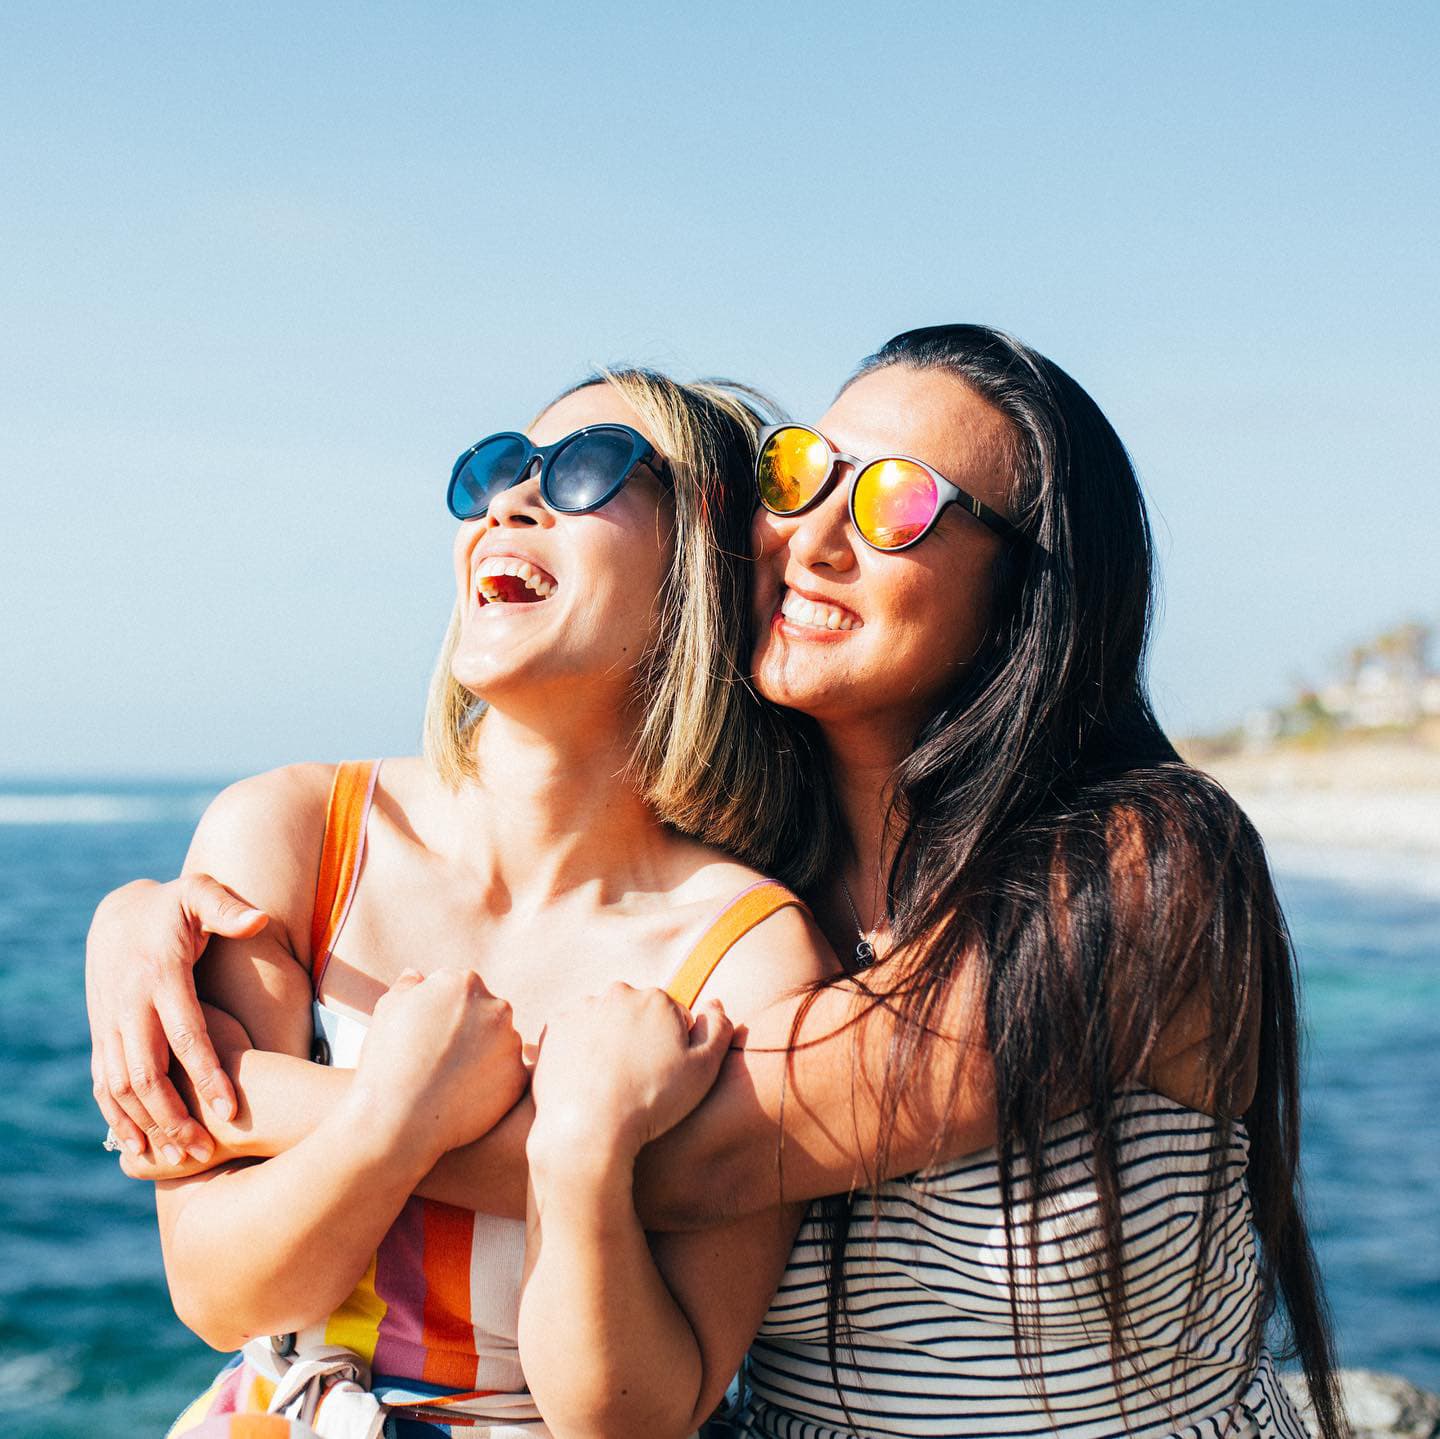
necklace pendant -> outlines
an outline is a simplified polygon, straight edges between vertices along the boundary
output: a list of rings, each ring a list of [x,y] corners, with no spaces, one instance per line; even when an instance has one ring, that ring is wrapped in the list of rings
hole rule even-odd
[[[858,968],[866,968],[873,964],[875,957],[875,951],[871,942],[867,939],[862,937],[857,944],[855,952],[855,962]]]

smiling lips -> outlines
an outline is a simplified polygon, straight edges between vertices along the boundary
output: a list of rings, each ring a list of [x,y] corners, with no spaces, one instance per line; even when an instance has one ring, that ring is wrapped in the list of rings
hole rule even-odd
[[[554,578],[531,563],[513,556],[496,555],[483,558],[476,570],[476,592],[481,604],[533,604],[548,598],[558,587]]]
[[[791,623],[808,628],[833,631],[837,630],[848,631],[862,628],[863,622],[854,613],[844,608],[809,599],[787,588],[779,612]]]

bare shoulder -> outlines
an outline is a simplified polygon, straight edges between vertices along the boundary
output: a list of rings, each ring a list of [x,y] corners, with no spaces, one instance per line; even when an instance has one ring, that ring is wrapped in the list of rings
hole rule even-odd
[[[381,763],[376,791],[388,794],[405,807],[418,803],[431,801],[444,786],[433,768],[423,757],[416,755],[386,757]]]
[[[818,981],[839,974],[838,960],[807,909],[797,903],[775,910],[740,937],[721,961],[704,991],[704,997],[720,999],[731,1019],[742,1022],[762,1009]]]
[[[747,888],[766,879],[765,875],[722,851],[685,837],[674,836],[674,882],[672,897],[678,903],[712,901],[718,906]]]
[[[265,910],[289,938],[296,939],[308,931],[329,794],[335,767],[325,764],[309,763],[288,766],[235,782],[215,797],[202,817],[187,855],[184,870],[209,874],[251,903]]]

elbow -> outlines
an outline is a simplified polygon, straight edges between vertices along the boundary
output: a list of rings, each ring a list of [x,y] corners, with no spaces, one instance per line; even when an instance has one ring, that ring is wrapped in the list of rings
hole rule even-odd
[[[201,1273],[185,1281],[170,1280],[170,1294],[174,1310],[179,1320],[209,1347],[230,1354],[257,1337],[291,1333],[323,1320],[342,1301],[338,1299],[327,1308],[316,1308],[327,1296],[317,1296],[315,1303],[306,1303],[304,1310],[283,1308],[275,1302],[278,1285],[236,1283],[232,1277]]]
[[[238,1325],[237,1305],[229,1302],[218,1304],[216,1294],[199,1291],[196,1287],[172,1284],[170,1288],[172,1306],[181,1323],[211,1348],[224,1353],[231,1353],[241,1348],[253,1335],[244,1332]]]

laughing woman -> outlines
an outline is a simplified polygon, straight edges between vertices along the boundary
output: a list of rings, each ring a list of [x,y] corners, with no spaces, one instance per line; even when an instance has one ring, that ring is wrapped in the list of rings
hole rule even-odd
[[[219,796],[200,824],[188,862],[225,878],[270,915],[264,931],[210,946],[201,987],[264,1050],[306,1071],[311,1054],[354,1072],[344,1098],[298,1143],[265,1163],[239,1159],[157,1186],[165,1267],[177,1313],[209,1344],[241,1353],[171,1430],[177,1435],[237,1412],[278,1410],[328,1435],[449,1433],[451,1424],[476,1437],[546,1434],[515,1346],[525,1234],[521,1223],[411,1196],[442,1157],[490,1129],[526,1087],[520,1050],[566,1002],[615,981],[670,991],[664,1002],[688,1053],[691,1079],[671,1091],[683,1113],[707,1088],[731,1034],[722,1008],[686,1015],[702,988],[738,1017],[827,972],[825,948],[788,890],[674,828],[700,811],[734,853],[773,842],[760,816],[790,804],[809,845],[785,856],[797,873],[816,866],[826,827],[804,816],[794,758],[736,673],[748,654],[729,617],[746,596],[743,554],[756,417],[735,390],[624,371],[561,396],[526,434],[498,434],[463,455],[451,484],[458,602],[429,712],[432,759],[288,769],[243,782]],[[715,1406],[741,1359],[782,1269],[800,1212],[792,1207],[656,1245],[662,1279],[633,1332],[652,1341],[618,1408],[631,1433],[684,1436]]]

